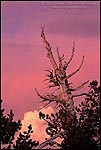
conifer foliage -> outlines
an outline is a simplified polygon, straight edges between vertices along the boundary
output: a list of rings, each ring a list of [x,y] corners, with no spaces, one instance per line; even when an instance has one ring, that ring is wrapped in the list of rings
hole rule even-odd
[[[14,121],[14,114],[12,110],[10,110],[10,113],[5,116],[4,114],[4,110],[5,109],[1,108],[1,131],[0,135],[1,141],[1,148],[4,149],[32,149],[36,147],[39,143],[38,141],[34,141],[30,138],[31,136],[32,131],[33,133],[31,125],[28,126],[28,131],[24,131],[22,134],[20,131],[22,124],[21,125],[21,120],[16,121],[18,122]],[[16,134],[19,130],[19,134],[15,142],[14,141],[15,137],[16,139]],[[2,99],[1,102],[2,104]]]

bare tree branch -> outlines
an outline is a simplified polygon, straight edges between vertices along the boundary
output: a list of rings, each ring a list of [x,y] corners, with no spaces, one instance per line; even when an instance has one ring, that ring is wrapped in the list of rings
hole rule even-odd
[[[52,137],[48,139],[36,147],[35,149],[41,149],[47,146],[50,142],[54,140],[58,137],[60,137],[61,133],[62,134],[64,133],[61,131]]]
[[[44,99],[41,101],[49,101],[50,100],[49,96],[44,96],[40,95],[40,94],[36,88],[35,89],[35,90],[38,96],[42,99]]]
[[[67,63],[67,67],[69,65],[73,58],[75,50],[75,40],[73,43],[72,52],[71,56],[68,62]]]
[[[39,110],[45,107],[51,103],[51,102],[56,101],[49,96],[44,96],[40,95],[40,94],[36,88],[35,89],[35,90],[38,96],[42,99],[44,99],[40,102],[43,102],[48,101],[48,103],[44,103],[46,104],[42,106]]]
[[[67,80],[69,78],[78,72],[81,68],[84,61],[84,55],[81,62],[81,63],[78,69],[74,71],[74,72],[67,76]]]
[[[85,93],[80,93],[82,94],[72,95],[72,99],[74,97],[82,96],[87,95],[85,96],[89,96],[89,94]]]
[[[47,103],[38,109],[38,111],[44,108],[50,104],[52,102],[49,102]]]
[[[84,87],[85,85],[86,84],[90,81],[88,80],[89,81],[84,82],[79,86],[75,88],[71,89],[71,91],[75,91],[80,89]]]
[[[51,48],[52,48],[46,39],[44,32],[44,27],[41,27],[42,30],[41,35],[41,36],[43,40],[44,45],[45,43],[45,47],[47,50],[48,51],[47,56],[50,60],[52,67],[53,65],[53,67],[55,71],[58,67],[54,58]]]
[[[36,88],[35,89],[35,90],[38,96],[42,99],[46,99],[47,98],[41,95],[40,94]]]
[[[72,60],[74,55],[75,49],[75,40],[73,43],[72,52],[71,56],[68,62],[65,61],[64,64],[63,68],[66,70],[66,69]]]
[[[63,66],[62,62],[64,58],[64,56],[63,54],[60,58],[59,50],[57,46],[57,53],[59,64],[59,69],[60,73],[58,74],[62,75],[60,76],[64,78],[64,77],[66,74],[64,67],[64,64]]]
[[[59,50],[57,46],[57,53],[59,64],[60,67],[62,67],[62,60],[64,59],[64,55],[63,54],[60,58]]]
[[[40,101],[43,102],[47,102],[47,101],[49,102],[45,104],[41,109],[44,107],[45,107],[52,102],[54,102],[59,103],[60,101],[60,95],[57,95],[57,96],[52,93],[51,94],[47,93],[46,96],[44,96],[40,95],[40,94],[36,88],[35,89],[35,90],[38,96],[42,99],[44,99]]]
[[[45,75],[49,78],[47,79],[45,79],[49,81],[49,84],[52,83],[54,84],[48,86],[49,88],[52,87],[59,86],[59,84],[56,79],[56,75],[53,74],[53,70],[45,70],[49,72],[49,73]],[[44,80],[44,81],[45,81],[45,80]]]

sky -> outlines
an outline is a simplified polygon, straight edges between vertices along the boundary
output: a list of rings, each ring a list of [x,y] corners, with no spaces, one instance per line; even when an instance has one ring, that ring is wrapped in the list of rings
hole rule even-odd
[[[40,36],[41,32],[41,27],[45,25],[45,33],[49,42],[51,46],[56,59],[56,47],[58,46],[61,54],[64,54],[67,61],[70,57],[73,42],[75,39],[76,45],[75,55],[68,69],[67,74],[72,72],[79,67],[81,60],[83,55],[85,55],[85,60],[80,72],[73,76],[70,80],[73,84],[74,87],[77,86],[83,82],[88,80],[90,81],[95,80],[100,81],[100,39],[99,35],[100,29],[100,6],[99,1],[61,1],[37,1],[39,2],[33,1],[6,1],[1,3],[1,9],[2,7],[1,16],[1,31],[2,29],[1,38],[2,43],[1,48],[1,68],[2,72],[1,77],[1,88],[3,102],[3,106],[8,114],[10,109],[13,109],[15,115],[15,119],[19,119],[26,120],[27,114],[38,112],[38,110],[42,105],[39,98],[35,92],[34,88],[36,88],[41,92],[39,93],[45,94],[48,89],[46,89],[46,83],[42,81],[45,79],[45,70],[51,68],[51,65],[47,57],[47,54],[43,44]],[[49,112],[50,108],[54,111],[52,106],[48,106],[50,107],[45,109]],[[83,90],[87,91],[87,85]],[[75,101],[76,105],[80,101]]]

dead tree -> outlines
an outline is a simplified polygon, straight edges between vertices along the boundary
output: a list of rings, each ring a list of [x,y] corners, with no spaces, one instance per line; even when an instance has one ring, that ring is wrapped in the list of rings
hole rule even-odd
[[[48,72],[47,77],[49,77],[45,80],[48,80],[49,86],[48,86],[49,88],[53,87],[57,87],[59,91],[59,94],[55,95],[54,93],[49,94],[48,92],[46,95],[42,95],[39,93],[37,89],[35,89],[37,93],[37,94],[42,100],[42,102],[46,102],[46,104],[42,107],[44,107],[52,102],[55,102],[64,109],[66,110],[67,114],[66,122],[67,124],[71,122],[73,118],[75,112],[74,109],[74,97],[85,95],[85,93],[77,94],[79,95],[74,95],[73,92],[82,88],[85,84],[89,82],[89,81],[84,82],[79,86],[75,88],[71,87],[68,79],[74,75],[78,72],[79,72],[81,68],[84,61],[84,55],[79,66],[75,71],[68,75],[66,74],[66,70],[71,62],[73,58],[75,50],[75,40],[73,43],[72,52],[69,61],[64,61],[64,55],[62,56],[61,57],[59,51],[58,46],[56,50],[57,50],[58,64],[57,63],[55,60],[52,50],[52,48],[48,41],[47,40],[44,31],[44,27],[42,27],[41,37],[45,46],[45,47],[47,51],[47,56],[49,59],[52,66],[53,70],[47,70]],[[59,132],[58,134],[51,138],[46,142],[42,144],[37,148],[40,149],[46,144],[53,139],[55,139],[60,136]]]

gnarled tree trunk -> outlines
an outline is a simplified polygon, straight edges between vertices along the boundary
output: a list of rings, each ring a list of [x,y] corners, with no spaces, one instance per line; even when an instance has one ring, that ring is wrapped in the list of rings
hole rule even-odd
[[[68,77],[69,78],[75,74],[75,73],[79,71],[82,65],[84,60],[84,56],[78,69],[69,75],[66,75],[66,70],[68,66],[72,60],[73,56],[74,56],[75,46],[75,41],[74,41],[72,49],[72,53],[70,58],[68,62],[64,61],[63,63],[64,57],[64,56],[61,57],[59,53],[59,50],[57,46],[57,55],[59,63],[59,65],[57,65],[57,64],[54,57],[52,52],[52,48],[47,40],[45,36],[44,29],[42,26],[41,38],[42,37],[43,42],[45,45],[45,47],[47,51],[47,57],[48,57],[53,68],[53,72],[49,72],[53,75],[51,76],[50,74],[49,78],[50,78],[49,80],[52,84],[53,82],[53,87],[58,86],[60,90],[60,94],[59,95],[56,95],[55,98],[57,97],[57,101],[63,105],[68,113],[69,113],[69,117],[70,115],[69,119],[67,114],[67,121],[71,121],[70,120],[71,117],[71,120],[74,114],[74,104],[72,91],[74,91],[74,89],[72,89],[71,90],[70,85],[68,81]],[[84,83],[83,84],[83,85],[87,83],[88,81]],[[51,100],[51,95],[50,97],[50,102]],[[56,99],[54,99],[55,102],[56,100]],[[56,84],[57,82],[57,86]]]
[[[48,73],[49,88],[54,87],[58,87],[59,91],[59,94],[55,95],[52,92],[51,94],[47,93],[46,95],[41,96],[37,90],[38,89],[35,89],[38,95],[42,100],[44,102],[49,102],[42,107],[44,107],[50,103],[52,102],[56,102],[58,104],[64,109],[65,109],[66,115],[66,121],[65,119],[67,125],[73,120],[74,112],[75,114],[74,107],[74,102],[73,98],[76,97],[84,95],[86,93],[82,93],[77,95],[73,95],[73,91],[79,90],[81,88],[87,83],[89,82],[87,81],[83,83],[79,86],[75,88],[71,88],[70,84],[68,80],[71,77],[77,73],[81,68],[84,61],[84,55],[83,57],[80,65],[75,71],[68,75],[66,74],[66,70],[68,66],[71,62],[73,58],[75,50],[75,41],[74,41],[72,49],[72,53],[70,58],[68,62],[64,61],[64,55],[62,56],[60,56],[58,46],[57,49],[58,65],[57,64],[54,57],[52,52],[52,48],[46,38],[44,31],[44,27],[42,27],[41,37],[45,46],[45,47],[47,51],[47,56],[49,59],[52,66],[53,70],[48,70],[47,69]],[[52,138],[55,139],[61,134],[59,132],[58,134],[51,138],[50,137],[49,141],[53,139]],[[37,148],[41,149],[45,144],[46,146],[48,141],[47,140],[46,142],[42,144]]]

